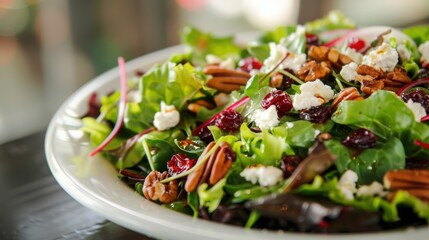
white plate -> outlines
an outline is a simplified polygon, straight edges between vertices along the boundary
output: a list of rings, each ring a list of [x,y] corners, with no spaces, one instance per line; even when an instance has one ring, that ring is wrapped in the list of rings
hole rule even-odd
[[[357,239],[361,240],[382,239],[396,240],[403,239],[426,239],[429,234],[429,228],[369,234],[335,235],[317,235],[256,230],[247,230],[243,228],[220,224],[198,219],[167,209],[148,201],[126,185],[117,178],[117,173],[112,165],[106,160],[99,157],[89,157],[90,147],[85,137],[79,130],[81,124],[78,117],[86,112],[89,96],[95,91],[100,94],[105,94],[119,88],[119,70],[115,68],[98,77],[84,86],[69,98],[59,109],[53,118],[47,132],[45,146],[48,164],[54,176],[59,183],[73,198],[111,221],[130,229],[153,237],[165,239],[247,239],[251,240],[298,239],[304,240],[315,239],[337,239],[348,240]],[[172,53],[184,51],[182,47],[176,46],[138,58],[126,64],[127,73],[132,77],[135,69],[148,69],[155,63],[159,63],[170,57]]]

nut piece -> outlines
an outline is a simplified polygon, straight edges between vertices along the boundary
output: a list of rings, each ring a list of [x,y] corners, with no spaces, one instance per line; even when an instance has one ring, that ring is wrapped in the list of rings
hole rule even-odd
[[[215,184],[224,177],[230,168],[235,158],[235,155],[232,150],[229,144],[225,142],[221,142],[216,150],[210,155],[208,160],[197,169],[193,173],[189,174],[185,184],[185,191],[190,192],[194,191],[200,184],[207,183],[211,185]],[[197,163],[207,156],[208,152],[214,147],[215,143],[211,142],[206,148],[198,159]]]
[[[409,77],[404,69],[399,67],[395,67],[395,69],[391,72],[387,73],[387,75],[385,79],[381,79],[384,81],[385,87],[384,89],[397,92],[396,91],[398,90],[403,86],[411,81],[410,77]]]
[[[152,171],[145,179],[143,187],[143,194],[148,200],[155,201],[159,200],[162,203],[170,203],[175,201],[178,195],[178,184],[176,180],[173,180],[165,184],[161,183],[160,181],[166,178],[168,174],[167,171],[161,173],[157,171]]]
[[[384,185],[387,189],[391,189],[393,191],[390,197],[393,197],[395,193],[399,190],[406,191],[412,195],[419,198],[424,201],[429,202],[429,170],[417,169],[412,170],[407,169],[403,170],[396,170],[387,172],[384,176]]]
[[[384,82],[381,80],[363,80],[361,83],[361,91],[365,93],[366,95],[370,95],[375,92],[384,88]]]
[[[216,107],[215,105],[211,103],[206,100],[199,100],[193,103],[188,104],[188,110],[193,111],[191,112],[197,113],[203,108],[212,109]]]
[[[370,76],[374,79],[384,78],[386,75],[382,70],[376,69],[370,66],[366,65],[360,65],[357,69],[356,71],[359,75]]]
[[[218,66],[212,65],[207,65],[203,71],[204,73],[213,76],[207,82],[207,86],[218,90],[222,92],[230,93],[235,90],[239,90],[241,87],[246,85],[249,78],[250,78],[250,74],[244,71],[234,70],[222,68]]]
[[[297,73],[299,78],[307,82],[311,81],[315,81],[317,79],[322,79],[331,74],[331,66],[330,62],[324,61],[319,63],[313,60],[304,64]]]
[[[349,64],[347,63],[353,62],[353,59],[348,56],[344,54],[343,54],[336,49],[323,46],[318,46],[312,45],[309,50],[308,53],[309,58],[313,59],[319,62],[325,61],[329,61],[335,68],[340,68],[344,65]]]
[[[347,100],[361,100],[365,99],[361,96],[360,95],[359,91],[354,87],[349,87],[345,88],[338,93],[333,101],[332,106],[334,108],[336,108],[339,104],[341,102]]]

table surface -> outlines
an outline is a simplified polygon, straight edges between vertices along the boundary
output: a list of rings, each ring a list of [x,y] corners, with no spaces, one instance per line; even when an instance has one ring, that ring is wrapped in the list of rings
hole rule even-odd
[[[0,239],[39,239],[43,240],[58,239],[138,239],[147,240],[151,238],[129,230],[109,221],[77,202],[66,193],[55,180],[48,167],[44,151],[44,142],[45,132],[41,132],[0,145]]]

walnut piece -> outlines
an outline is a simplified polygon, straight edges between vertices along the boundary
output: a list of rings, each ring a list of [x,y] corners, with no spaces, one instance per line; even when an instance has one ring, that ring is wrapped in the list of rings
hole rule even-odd
[[[152,171],[145,179],[143,187],[143,193],[145,197],[149,200],[154,201],[158,201],[162,203],[170,203],[175,201],[178,195],[178,184],[176,180],[173,180],[165,184],[161,183],[160,181],[166,178],[168,174],[167,171],[161,173],[157,171]]]
[[[384,82],[381,80],[363,80],[361,83],[361,91],[365,93],[366,95],[370,95],[379,90],[383,89],[384,87]]]
[[[305,81],[305,82],[314,81],[317,79],[322,79],[326,77],[331,74],[331,66],[330,62],[325,61],[321,62],[320,63],[313,60],[304,64],[297,73],[299,78]]]
[[[342,66],[347,64],[353,62],[353,59],[337,50],[338,49],[331,48],[324,46],[316,46],[314,45],[309,48],[308,54],[309,58],[313,59],[319,62],[325,61],[329,61],[335,68],[341,68]]]

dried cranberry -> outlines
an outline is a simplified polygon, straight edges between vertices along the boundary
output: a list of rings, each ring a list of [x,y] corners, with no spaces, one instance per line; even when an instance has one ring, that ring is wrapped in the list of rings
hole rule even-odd
[[[229,109],[221,112],[215,120],[215,125],[221,129],[223,130],[230,131],[234,131],[238,130],[243,122],[243,118],[240,113],[237,112],[231,109]]]
[[[410,92],[402,94],[401,96],[404,102],[408,102],[410,99],[414,102],[416,102],[420,103],[427,113],[429,113],[429,96],[424,90],[420,89],[417,88]]]
[[[281,168],[283,172],[283,177],[286,178],[290,177],[295,170],[301,162],[302,160],[299,156],[293,155],[286,155],[288,156],[284,156],[281,161]]]
[[[293,107],[291,97],[283,91],[279,90],[273,90],[264,97],[261,104],[264,109],[268,109],[272,104],[276,107],[277,113],[280,117],[287,114],[292,108]]]
[[[262,63],[257,59],[253,57],[248,57],[241,60],[238,65],[239,65],[240,69],[244,71],[249,72],[252,70],[257,70],[261,69],[262,65]]]
[[[207,144],[214,140],[211,132],[208,128],[208,126],[204,126],[206,127],[199,128],[198,131],[193,132],[194,137],[195,136],[198,136],[203,142]]]
[[[349,40],[348,47],[353,49],[357,51],[359,51],[365,48],[366,44],[364,40],[363,40],[359,38],[355,37],[350,39]]]
[[[304,109],[298,114],[301,119],[310,121],[314,123],[323,123],[327,121],[331,116],[332,112],[332,108],[329,106],[323,105],[319,105],[321,106],[312,107],[308,109]]]
[[[100,109],[101,105],[99,101],[97,99],[97,93],[93,92],[95,93],[92,93],[89,99],[88,104],[88,112],[82,117],[91,117],[95,118],[99,116],[100,114]]]
[[[320,45],[319,39],[317,35],[315,34],[309,33],[305,33],[306,43],[306,47],[307,51],[312,45],[316,46]]]
[[[183,172],[188,170],[193,167],[196,163],[196,160],[188,157],[184,154],[176,154],[172,156],[172,158],[167,162],[168,174],[171,176],[182,173]]]
[[[342,142],[345,146],[364,149],[367,148],[375,147],[376,145],[376,139],[377,141],[375,134],[373,133],[369,130],[364,128],[361,128],[354,131],[343,141]]]
[[[407,159],[406,162],[406,169],[427,169],[429,166],[429,159],[416,159],[412,158],[414,159]]]

